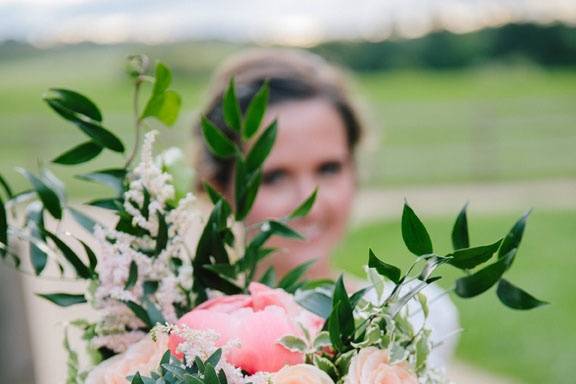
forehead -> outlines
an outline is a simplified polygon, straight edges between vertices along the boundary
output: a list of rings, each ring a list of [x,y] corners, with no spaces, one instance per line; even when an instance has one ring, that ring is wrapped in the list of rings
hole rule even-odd
[[[333,105],[327,100],[317,98],[298,101],[290,101],[271,106],[265,118],[266,124],[278,118],[278,131],[276,143],[268,160],[267,164],[288,159],[295,163],[322,160],[329,158],[344,158],[349,156],[349,152],[346,134],[346,129],[341,117]]]

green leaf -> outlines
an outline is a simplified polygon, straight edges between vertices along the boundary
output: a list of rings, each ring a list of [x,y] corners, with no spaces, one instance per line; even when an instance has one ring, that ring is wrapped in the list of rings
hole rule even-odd
[[[87,135],[95,142],[101,146],[109,149],[116,152],[123,153],[125,149],[123,144],[121,140],[114,134],[99,124],[100,123],[81,121],[77,121],[76,126]]]
[[[307,348],[305,341],[300,338],[296,336],[291,335],[287,335],[287,336],[282,337],[279,341],[280,344],[287,349],[292,352],[305,352]]]
[[[3,200],[0,195],[0,256],[3,257],[6,255],[8,247],[8,226],[7,215]]]
[[[179,94],[172,90],[168,90],[151,98],[147,104],[142,114],[141,118],[154,117],[156,118],[167,126],[172,126],[177,121],[181,106],[181,98]]]
[[[207,360],[206,361],[205,360],[206,364],[210,364],[215,367],[219,362],[222,356],[222,350],[219,348],[209,356]]]
[[[454,224],[452,231],[452,242],[454,250],[456,250],[470,247],[469,242],[469,234],[467,220],[467,203],[462,209],[458,215]]]
[[[204,372],[204,376],[205,384],[218,384],[220,383],[218,377],[214,368],[211,364],[207,363],[206,362]]]
[[[0,175],[0,185],[4,190],[6,194],[7,199],[9,200],[13,198],[14,196],[12,190],[7,182],[1,174]]]
[[[78,175],[77,174],[76,178],[83,180],[94,182],[101,184],[106,185],[114,189],[119,195],[123,194],[124,190],[124,185],[127,174],[126,169],[106,169],[86,174]]]
[[[125,301],[124,303],[134,314],[137,317],[144,322],[147,326],[151,327],[155,325],[152,323],[150,318],[147,312],[143,307],[136,303],[132,301]]]
[[[336,366],[328,359],[324,357],[314,354],[313,357],[313,361],[314,365],[327,374],[333,379],[336,380],[339,375]]]
[[[50,301],[55,304],[62,307],[66,307],[78,304],[86,303],[87,301],[84,295],[82,294],[55,293],[51,294],[38,294],[36,295]]]
[[[203,116],[201,120],[203,136],[211,152],[220,157],[224,158],[228,158],[234,156],[238,151],[235,144],[219,129],[209,120]]]
[[[87,204],[87,205],[101,208],[106,209],[113,210],[117,211],[121,209],[122,207],[121,201],[117,198],[109,198],[105,199],[99,199],[93,200],[85,204]]]
[[[500,248],[498,252],[499,259],[508,254],[512,249],[517,249],[519,246],[522,239],[528,217],[531,211],[528,211],[515,223],[507,235],[503,240]]]
[[[81,211],[71,207],[68,207],[68,209],[71,214],[77,223],[81,225],[85,230],[92,234],[94,232],[95,226],[99,224],[93,219],[82,212]]]
[[[319,188],[316,188],[309,197],[296,208],[288,217],[289,220],[294,219],[306,216],[309,212],[313,206],[317,197],[318,189]]]
[[[259,282],[269,287],[274,288],[276,287],[276,274],[275,270],[273,266],[270,266],[265,272],[260,279]]]
[[[171,83],[172,79],[172,75],[170,70],[167,66],[160,62],[157,62],[155,70],[155,81],[153,91],[154,94],[159,94],[167,90]]]
[[[57,157],[52,162],[64,165],[71,165],[80,164],[91,160],[97,156],[103,151],[103,147],[96,143],[91,141],[88,141],[77,146],[71,149]]]
[[[386,263],[378,259],[376,255],[373,253],[372,249],[369,249],[369,261],[368,266],[375,269],[381,275],[386,277],[391,280],[395,283],[398,284],[400,280],[401,274],[401,270],[394,266]]]
[[[324,319],[328,319],[332,311],[332,299],[324,293],[320,291],[316,290],[311,290],[309,291],[298,291],[295,297],[298,304],[309,311],[319,316]]]
[[[168,227],[163,214],[159,212],[157,213],[158,219],[158,234],[156,240],[156,249],[155,251],[156,255],[160,255],[161,252],[165,249],[168,242]]]
[[[210,185],[208,183],[204,183],[204,189],[207,193],[213,205],[217,204],[220,201],[222,201],[222,204],[226,205],[227,209],[231,210],[230,206],[226,199],[217,191]]]
[[[82,245],[89,260],[89,268],[92,275],[92,276],[96,275],[97,258],[95,254],[92,250],[86,243],[81,240],[79,240]]]
[[[262,166],[263,163],[270,153],[272,149],[276,139],[277,133],[277,121],[275,120],[268,126],[264,132],[260,135],[258,139],[252,147],[246,158],[246,168],[248,172],[250,172]]]
[[[258,130],[266,111],[269,95],[269,83],[266,81],[254,96],[251,101],[246,111],[246,114],[244,119],[243,136],[247,139],[251,138]]]
[[[240,107],[235,93],[234,79],[230,79],[228,87],[224,95],[223,100],[223,106],[224,120],[227,125],[232,129],[237,132],[241,132],[242,120]]]
[[[278,284],[278,288],[283,289],[288,292],[294,292],[298,284],[298,282],[314,263],[316,261],[312,260],[301,264],[294,268],[290,271],[282,278]]]
[[[147,315],[150,321],[150,326],[154,326],[158,323],[163,324],[167,323],[163,315],[159,309],[157,308],[155,304],[150,301],[146,296],[143,301],[146,309]]]
[[[333,298],[333,306],[334,308],[338,307],[341,333],[342,339],[344,341],[352,338],[355,330],[353,313],[353,309],[349,298],[345,288],[342,275],[336,281]]]
[[[497,295],[501,302],[510,308],[520,310],[527,310],[549,304],[549,303],[539,300],[523,290],[504,279],[500,279],[497,289]]]
[[[503,240],[499,240],[491,245],[468,248],[462,248],[457,250],[448,256],[451,256],[451,259],[447,261],[447,263],[461,269],[471,269],[489,260],[498,249],[502,241]]]
[[[133,259],[130,264],[129,271],[129,275],[125,284],[124,289],[127,290],[131,289],[135,284],[138,278],[138,267],[135,261]]]
[[[273,220],[269,221],[262,225],[264,227],[268,226],[268,229],[272,234],[288,238],[298,239],[303,240],[304,238],[302,235],[291,228],[287,225],[281,222]]]
[[[235,215],[237,221],[242,221],[248,214],[254,202],[258,192],[262,178],[262,170],[258,169],[251,173],[247,172],[245,162],[240,158],[238,158],[235,165],[235,189],[234,193],[235,195],[236,211]]]
[[[407,203],[405,203],[403,210],[401,228],[402,226],[402,235],[404,242],[409,250],[415,255],[420,256],[427,254],[431,254],[433,251],[432,243],[426,228]]]
[[[72,266],[76,272],[79,277],[87,279],[91,277],[91,273],[88,267],[85,265],[71,248],[54,234],[48,231],[44,231],[46,234],[55,244],[60,250],[65,258]]]
[[[461,278],[456,281],[455,293],[462,298],[469,298],[474,297],[483,293],[489,289],[498,282],[506,270],[509,260],[514,257],[516,250],[512,249],[505,257],[486,267],[468,276]]]
[[[61,114],[64,118],[69,119],[66,114],[67,113],[62,114],[62,109],[76,113],[87,117],[95,121],[100,122],[102,121],[102,116],[100,111],[96,105],[87,97],[74,91],[64,89],[52,88],[44,95],[44,99],[57,113]]]
[[[145,384],[139,372],[137,372],[133,377],[130,383],[133,384]]]
[[[33,188],[36,192],[39,198],[42,202],[44,206],[53,217],[59,220],[62,219],[62,207],[60,199],[56,192],[48,186],[46,182],[24,169],[18,168],[18,172],[28,179],[32,185]]]
[[[30,235],[37,240],[45,243],[43,209],[43,205],[37,202],[29,205],[27,209],[27,216],[26,220],[30,230]],[[30,251],[29,251],[31,263],[34,269],[36,275],[39,275],[46,267],[48,259],[48,254],[33,242],[30,242]]]

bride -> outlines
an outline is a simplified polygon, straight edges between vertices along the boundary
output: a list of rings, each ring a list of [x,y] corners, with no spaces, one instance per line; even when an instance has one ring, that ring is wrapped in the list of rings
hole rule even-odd
[[[362,123],[346,89],[346,81],[341,71],[330,65],[319,56],[304,51],[281,49],[262,49],[244,52],[227,60],[216,73],[212,81],[208,102],[202,112],[232,139],[238,141],[225,125],[221,103],[230,78],[234,77],[240,106],[244,112],[252,98],[266,80],[270,86],[269,105],[264,121],[265,125],[277,119],[279,124],[276,144],[264,165],[262,185],[252,210],[246,220],[247,226],[287,215],[318,187],[318,195],[313,208],[307,216],[290,224],[307,239],[299,241],[276,237],[268,244],[281,250],[262,263],[260,273],[273,264],[280,277],[301,263],[311,260],[316,262],[307,274],[311,278],[335,277],[338,273],[331,264],[330,255],[341,240],[345,232],[357,186],[357,173],[355,156],[362,134]],[[456,346],[455,332],[459,329],[456,307],[438,286],[431,285],[424,292],[432,302],[428,325],[432,330],[432,339],[442,343],[431,353],[430,364],[439,367],[447,366]],[[233,201],[232,163],[213,156],[205,145],[197,148],[196,166],[200,181],[206,181],[219,190],[229,201]],[[203,143],[199,122],[195,128],[196,143]],[[421,313],[411,317],[415,326],[419,326],[423,320]],[[355,282],[356,288],[361,286],[362,282]]]

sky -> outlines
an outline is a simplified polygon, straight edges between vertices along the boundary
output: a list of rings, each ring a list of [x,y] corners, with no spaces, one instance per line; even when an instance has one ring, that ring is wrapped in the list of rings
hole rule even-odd
[[[576,25],[576,0],[0,0],[0,41],[10,39],[26,41],[38,45],[90,41],[100,43],[114,43],[130,41],[153,43],[192,39],[220,39],[238,41],[254,41],[303,46],[311,45],[326,39],[353,39],[384,40],[392,34],[408,37],[418,37],[433,29],[441,27],[456,32],[466,32],[489,26],[497,26],[513,21],[535,21],[545,23],[559,21]]]

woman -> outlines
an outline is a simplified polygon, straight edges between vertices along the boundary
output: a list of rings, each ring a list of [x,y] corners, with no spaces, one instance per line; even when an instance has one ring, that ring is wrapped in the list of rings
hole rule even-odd
[[[342,73],[316,55],[302,51],[279,49],[267,49],[246,52],[229,59],[216,74],[211,87],[212,93],[203,114],[231,136],[225,125],[221,107],[222,97],[230,78],[234,77],[241,110],[245,111],[249,102],[264,82],[268,79],[270,89],[269,104],[263,125],[278,119],[278,133],[275,146],[264,164],[262,185],[252,210],[246,220],[248,226],[273,218],[279,218],[289,213],[318,187],[318,195],[314,207],[307,216],[290,224],[305,236],[305,242],[276,237],[268,244],[282,250],[266,260],[267,264],[262,266],[262,270],[273,264],[280,277],[304,261],[316,260],[308,276],[314,278],[333,277],[337,274],[330,264],[330,255],[344,235],[357,185],[355,154],[362,132],[362,126],[357,113],[349,98]],[[207,181],[218,189],[231,201],[233,194],[233,163],[214,157],[204,145],[198,152],[197,170],[201,181]],[[433,304],[431,317],[429,321],[437,340],[458,328],[457,313],[450,299],[446,296]],[[453,337],[432,354],[432,364],[446,365],[455,345]],[[441,291],[436,287],[429,287],[427,295],[434,298]],[[200,137],[200,128],[196,127],[197,143],[204,143]],[[423,320],[414,318],[415,324]]]

